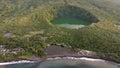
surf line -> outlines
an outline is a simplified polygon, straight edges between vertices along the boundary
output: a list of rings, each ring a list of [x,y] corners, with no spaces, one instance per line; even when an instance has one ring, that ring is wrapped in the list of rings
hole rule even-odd
[[[22,60],[18,61],[16,61],[6,62],[0,63],[0,65],[9,65],[14,64],[27,63],[34,63],[35,61]]]

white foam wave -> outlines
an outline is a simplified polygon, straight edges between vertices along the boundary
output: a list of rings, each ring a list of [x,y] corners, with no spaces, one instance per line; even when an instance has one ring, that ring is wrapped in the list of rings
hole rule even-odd
[[[63,58],[59,57],[54,57],[56,58],[47,58],[47,60],[54,60],[59,59],[57,60],[62,59],[71,59],[80,60],[93,61],[106,61],[101,59],[96,59],[83,57],[79,58],[73,57],[61,57]]]
[[[0,63],[0,65],[9,65],[14,64],[27,63],[34,63],[36,61],[29,61],[25,60],[22,60],[18,61],[6,62]]]
[[[77,60],[83,60],[95,62],[101,61],[99,62],[104,62],[106,60],[99,59],[89,58],[83,57],[79,58],[73,57],[57,57],[53,58],[47,58],[47,60],[58,60],[65,59],[63,60],[67,59],[66,60],[72,59]],[[35,63],[37,61],[31,61],[25,60],[22,60],[18,61],[6,62],[0,63],[0,67],[2,65],[9,65],[14,64],[27,63]],[[119,63],[118,65],[120,65]]]
[[[83,57],[79,59],[83,60],[92,61],[106,61],[101,59],[96,59]]]

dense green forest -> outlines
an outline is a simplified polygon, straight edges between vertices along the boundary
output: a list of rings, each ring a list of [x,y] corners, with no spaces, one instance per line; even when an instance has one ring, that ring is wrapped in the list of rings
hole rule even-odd
[[[26,51],[23,53],[18,55],[4,55],[0,54],[0,59],[9,59],[9,56],[13,57],[14,58],[23,57],[27,57],[33,54],[41,57],[45,56],[44,48],[46,48],[47,44],[58,43],[63,43],[67,45],[72,47],[73,50],[82,49],[89,50],[97,52],[99,56],[106,57],[120,62],[120,13],[120,7],[119,3],[113,2],[111,0],[65,0],[0,0],[0,45],[3,45],[8,49],[18,48],[19,47],[24,49]],[[60,17],[74,17],[79,18],[88,22],[92,23],[94,23],[89,26],[83,27],[85,28],[75,29],[70,29],[54,26],[52,23],[53,20]]]

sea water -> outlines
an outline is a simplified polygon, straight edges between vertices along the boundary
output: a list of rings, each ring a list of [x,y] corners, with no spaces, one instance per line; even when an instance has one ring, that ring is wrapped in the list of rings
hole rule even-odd
[[[8,65],[10,64],[0,66],[0,68],[120,68],[119,64],[111,62],[110,62],[103,60],[97,59],[83,58],[76,58],[68,57],[70,58],[66,57],[68,58],[62,58],[64,59],[58,58],[53,58],[55,59],[51,58],[48,58],[47,60],[39,62],[30,63],[26,63],[12,64]]]

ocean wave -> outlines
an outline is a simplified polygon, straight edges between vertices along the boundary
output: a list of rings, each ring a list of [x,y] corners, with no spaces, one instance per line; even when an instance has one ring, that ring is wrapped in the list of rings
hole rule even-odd
[[[92,61],[106,61],[101,59],[96,59],[83,57],[79,59],[83,60]]]
[[[53,58],[47,58],[47,60],[63,60],[61,59],[66,60],[70,60],[68,59],[73,60],[81,60],[94,62],[108,62],[106,60],[100,59],[91,58],[83,57],[78,58],[76,57],[57,57]],[[119,67],[120,65],[119,63],[114,63],[117,64]]]
[[[6,62],[0,63],[0,65],[9,65],[14,64],[27,63],[34,63],[35,61],[22,60],[18,61]]]
[[[93,61],[106,61],[101,59],[96,59],[83,57],[79,58],[73,57],[56,57],[54,58],[47,58],[47,60],[54,60],[67,59],[71,59],[80,60]]]
[[[55,57],[53,58],[48,58],[45,60],[71,60],[69,59],[76,60],[82,60],[94,62],[105,62],[105,60],[99,59],[90,58],[84,57],[79,58],[75,57]],[[22,60],[18,61],[6,62],[0,63],[0,66],[5,65],[17,64],[26,63],[35,63],[37,61],[31,61],[25,60]],[[118,64],[119,65],[120,67],[120,64]]]

